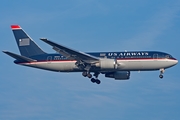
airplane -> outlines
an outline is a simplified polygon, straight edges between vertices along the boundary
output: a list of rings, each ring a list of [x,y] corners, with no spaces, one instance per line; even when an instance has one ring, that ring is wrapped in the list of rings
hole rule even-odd
[[[130,71],[149,71],[160,70],[160,74],[159,77],[162,78],[165,71],[165,69],[169,68],[177,64],[178,60],[168,53],[156,51],[134,51],[112,52],[91,52],[87,53],[78,51],[65,46],[54,42],[45,38],[39,38],[44,42],[50,45],[57,53],[49,54],[43,51],[33,40],[19,25],[11,25],[11,27],[21,55],[16,54],[8,51],[2,51],[15,59],[14,63],[20,65],[36,68],[52,71],[59,72],[82,72],[82,76],[86,77],[90,79],[92,83],[100,84],[102,82],[98,78],[99,74],[103,74],[109,78],[113,78],[116,80],[126,80],[130,79]]]

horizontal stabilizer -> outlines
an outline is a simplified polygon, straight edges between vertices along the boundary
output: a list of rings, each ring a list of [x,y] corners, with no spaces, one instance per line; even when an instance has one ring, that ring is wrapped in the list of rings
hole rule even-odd
[[[16,59],[16,60],[20,60],[28,62],[33,62],[38,61],[24,56],[23,56],[13,53],[12,53],[8,51],[3,51],[3,52],[12,57]]]

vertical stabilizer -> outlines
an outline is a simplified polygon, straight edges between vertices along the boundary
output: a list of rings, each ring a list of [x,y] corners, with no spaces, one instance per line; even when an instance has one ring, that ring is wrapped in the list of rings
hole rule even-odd
[[[21,54],[22,55],[28,57],[36,55],[45,54],[46,54],[32,39],[19,25],[11,25],[12,30],[14,34],[18,47]]]

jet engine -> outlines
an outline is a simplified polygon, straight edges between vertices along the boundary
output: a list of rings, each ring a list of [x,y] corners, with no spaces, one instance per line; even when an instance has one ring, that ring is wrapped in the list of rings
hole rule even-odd
[[[95,66],[98,67],[100,67],[101,70],[112,70],[117,69],[118,63],[117,65],[117,60],[113,59],[101,59],[98,63],[97,62]]]
[[[116,71],[118,72],[113,72],[107,73],[106,72],[105,77],[114,78],[116,80],[128,80],[130,77],[130,71]]]

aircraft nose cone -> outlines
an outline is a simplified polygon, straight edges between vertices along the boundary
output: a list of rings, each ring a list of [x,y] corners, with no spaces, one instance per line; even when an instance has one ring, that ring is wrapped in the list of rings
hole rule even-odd
[[[171,59],[169,62],[169,66],[171,66],[171,67],[176,65],[178,62],[178,60],[174,58],[175,59]]]
[[[175,65],[178,63],[178,60],[176,60],[174,61]]]

